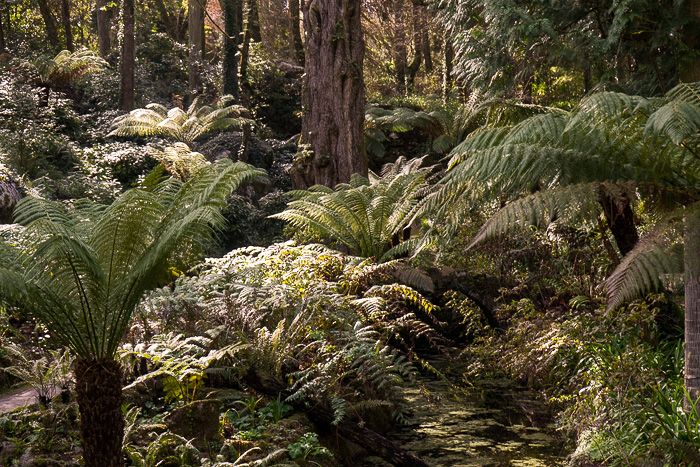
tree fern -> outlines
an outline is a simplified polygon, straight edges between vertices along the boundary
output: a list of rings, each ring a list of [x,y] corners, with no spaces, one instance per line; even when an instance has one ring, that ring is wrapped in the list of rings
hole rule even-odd
[[[136,109],[127,114],[115,119],[109,136],[152,136],[157,135],[166,137],[178,142],[189,145],[202,136],[210,132],[242,127],[255,124],[250,120],[241,116],[248,112],[245,108],[231,103],[233,96],[223,96],[212,106],[201,104],[201,96],[194,100],[186,111],[178,107],[168,109],[159,104],[148,104],[145,109]]]
[[[62,51],[52,58],[44,55],[40,56],[33,61],[33,65],[37,69],[43,85],[63,85],[85,74],[103,71],[108,67],[108,63],[89,49],[85,48],[71,53],[67,50]]]
[[[399,250],[392,251],[392,242],[398,244],[397,238],[412,221],[416,213],[418,198],[427,193],[428,185],[426,181],[431,169],[420,167],[422,160],[406,161],[401,157],[395,164],[389,164],[383,169],[381,177],[372,173],[366,178],[356,173],[349,184],[341,184],[333,191],[313,187],[308,192],[295,192],[296,200],[291,202],[286,210],[272,217],[285,220],[295,227],[306,229],[321,237],[346,248],[354,255],[368,257],[372,256],[383,262]]]
[[[163,284],[169,277],[172,265],[181,271],[212,238],[223,220],[219,210],[239,183],[263,173],[247,165],[226,160],[201,169],[188,183],[167,181],[152,191],[133,189],[123,194],[107,207],[100,208],[84,203],[77,209],[66,209],[56,204],[30,197],[23,199],[16,208],[17,219],[27,223],[10,233],[12,244],[3,238],[0,242],[1,255],[12,260],[0,266],[0,300],[24,308],[47,327],[56,341],[77,354],[75,369],[85,460],[87,466],[107,465],[105,459],[120,459],[123,424],[121,409],[121,369],[115,358],[116,351],[131,322],[132,314],[144,291]]]

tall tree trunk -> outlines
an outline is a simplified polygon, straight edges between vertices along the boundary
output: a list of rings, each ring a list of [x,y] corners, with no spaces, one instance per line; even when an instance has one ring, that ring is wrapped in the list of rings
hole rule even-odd
[[[260,24],[259,13],[258,0],[248,0],[249,9],[248,14],[248,22],[251,29],[250,36],[250,40],[258,43],[262,42],[261,29]]]
[[[109,13],[107,9],[110,0],[96,0],[96,7],[97,29],[99,51],[100,56],[104,58],[109,54],[111,49],[110,28],[110,24]]]
[[[407,89],[412,92],[414,88],[415,76],[419,70],[422,59],[421,34],[421,14],[420,7],[416,1],[412,3],[412,23],[414,52],[414,57],[410,64],[407,66],[408,76]]]
[[[367,174],[367,164],[363,136],[365,94],[363,76],[364,44],[361,21],[361,0],[311,0],[304,5],[304,28],[307,34],[306,41],[305,76],[302,103],[303,112],[301,142],[310,148],[311,155],[298,163],[293,172],[294,187],[303,188],[315,184],[320,184],[331,187],[341,182],[348,182],[353,173]]]
[[[691,21],[683,27],[683,41],[689,50],[695,51],[700,42],[700,0],[686,0],[686,7]],[[686,83],[700,81],[700,56],[695,52],[692,57],[683,63],[679,72],[679,76],[681,81]]]
[[[700,399],[700,211],[697,204],[694,209],[690,208],[685,220],[684,251],[685,307],[685,387],[690,399],[686,398],[685,405],[687,410]],[[696,410],[700,412],[700,406],[695,405]]]
[[[46,28],[47,39],[51,45],[55,46],[59,43],[58,36],[58,31],[56,23],[49,4],[46,0],[38,0],[38,4],[40,12]]]
[[[2,16],[4,13],[4,8],[0,8],[0,54],[6,52],[6,44],[5,40],[4,29],[2,21]]]
[[[122,402],[122,371],[119,363],[113,360],[99,361],[92,359],[78,358],[75,363],[74,371],[76,379],[76,391],[80,414],[80,432],[83,444],[84,467],[123,467],[122,441],[124,430],[124,422],[121,410]]]
[[[444,45],[444,61],[443,84],[443,98],[446,103],[450,96],[453,85],[453,75],[452,77],[453,67],[454,51],[451,38],[446,35]]]
[[[206,0],[189,0],[188,7],[189,14],[188,18],[189,26],[189,87],[190,101],[202,92],[201,69],[203,60],[204,15],[203,3]]]
[[[240,69],[241,105],[250,110],[252,91],[247,73],[249,61],[249,54],[250,44],[252,37],[251,18],[249,9],[248,16],[248,20],[243,39],[241,48]],[[248,162],[251,136],[252,130],[250,125],[243,125],[243,136],[241,145],[239,149],[238,160],[244,162]],[[249,115],[243,115],[248,117]]]
[[[238,8],[240,5],[240,0],[221,0],[220,4],[223,11],[224,21],[224,30],[225,34],[223,48],[223,94],[234,96],[237,103],[239,95],[238,68],[238,64],[236,56],[238,49],[238,44],[241,26],[238,16]]]
[[[304,53],[300,27],[300,0],[289,0],[290,24],[290,51],[299,66],[304,66]]]
[[[70,53],[74,52],[74,47],[73,38],[70,15],[70,0],[61,0],[61,15],[64,32],[65,36],[66,44],[66,48]]]
[[[133,109],[134,105],[134,79],[135,57],[134,18],[134,0],[123,0],[123,30],[121,72],[121,107],[123,111],[129,111]]]
[[[395,70],[395,77],[397,85],[397,90],[400,95],[404,95],[406,91],[406,74],[407,62],[406,39],[406,31],[404,13],[404,0],[393,0],[394,26],[393,42],[392,46],[393,50]]]
[[[634,215],[629,197],[625,194],[612,192],[604,187],[601,187],[599,194],[599,201],[602,205],[607,225],[610,229],[620,252],[623,257],[635,247],[639,239],[638,233],[634,221]]]
[[[433,70],[433,64],[430,45],[430,39],[429,34],[430,30],[429,25],[429,14],[427,6],[424,3],[420,5],[421,21],[420,27],[421,49],[425,65],[425,71],[430,74]]]

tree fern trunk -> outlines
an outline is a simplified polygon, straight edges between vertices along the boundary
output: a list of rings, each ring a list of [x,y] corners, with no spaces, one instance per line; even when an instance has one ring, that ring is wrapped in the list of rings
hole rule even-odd
[[[123,467],[122,442],[124,427],[124,423],[121,410],[122,400],[122,372],[120,364],[113,360],[100,361],[92,359],[80,358],[75,362],[76,390],[80,413],[80,432],[83,444],[84,462],[85,467]]]
[[[696,210],[688,214],[685,220],[684,251],[685,286],[685,387],[690,398],[685,401],[687,410],[692,402],[698,401],[700,397],[700,213]]]
[[[602,205],[607,224],[611,231],[622,256],[624,256],[632,250],[638,242],[639,238],[634,221],[634,214],[631,207],[631,203],[628,196],[622,193],[614,193],[602,186],[599,196],[599,201]]]

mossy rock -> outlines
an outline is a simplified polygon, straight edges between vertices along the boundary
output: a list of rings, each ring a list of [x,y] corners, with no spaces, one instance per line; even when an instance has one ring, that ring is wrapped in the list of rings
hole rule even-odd
[[[165,417],[164,421],[168,428],[174,433],[189,439],[193,439],[193,444],[198,447],[202,447],[213,441],[218,442],[223,442],[223,438],[219,432],[219,425],[220,409],[222,402],[217,399],[203,400],[195,401],[174,410]]]

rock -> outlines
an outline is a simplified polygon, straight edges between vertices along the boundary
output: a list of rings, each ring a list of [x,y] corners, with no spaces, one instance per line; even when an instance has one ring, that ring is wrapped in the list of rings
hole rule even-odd
[[[194,446],[206,446],[207,442],[216,441],[222,443],[223,439],[219,432],[219,422],[221,401],[217,399],[195,401],[176,409],[165,417],[164,421],[167,426],[172,432],[188,439],[193,439]]]
[[[135,429],[131,435],[131,439],[135,445],[147,445],[151,440],[152,442],[153,435],[158,435],[164,433],[169,428],[163,424],[145,424],[139,426]]]

